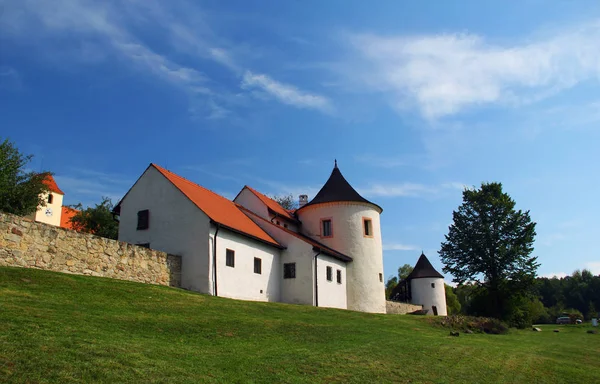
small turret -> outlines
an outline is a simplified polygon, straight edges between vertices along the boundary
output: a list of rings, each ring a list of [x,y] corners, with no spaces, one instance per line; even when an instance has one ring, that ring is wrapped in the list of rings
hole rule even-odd
[[[406,279],[410,286],[410,301],[414,304],[418,304],[423,305],[423,309],[428,311],[428,315],[434,315],[447,316],[447,311],[444,278],[432,265],[426,256],[422,253],[413,270]]]

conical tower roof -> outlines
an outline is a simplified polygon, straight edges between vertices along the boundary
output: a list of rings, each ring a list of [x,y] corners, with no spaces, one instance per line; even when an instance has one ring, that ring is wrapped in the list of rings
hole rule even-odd
[[[311,201],[299,209],[300,210],[308,206],[324,203],[335,202],[358,202],[370,204],[378,208],[379,211],[382,212],[382,208],[376,204],[373,203],[364,198],[349,184],[340,171],[337,165],[337,161],[335,161],[333,170],[328,180],[321,189]]]
[[[426,256],[422,253],[415,266],[413,270],[406,279],[407,280],[418,278],[444,278],[438,271],[437,272],[430,262]]]

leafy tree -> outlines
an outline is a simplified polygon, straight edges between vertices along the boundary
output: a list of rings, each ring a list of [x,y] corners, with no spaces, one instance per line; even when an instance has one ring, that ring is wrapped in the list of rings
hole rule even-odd
[[[528,293],[533,286],[536,272],[539,265],[536,257],[531,257],[535,235],[535,223],[531,221],[529,211],[515,210],[515,203],[508,194],[503,192],[501,183],[483,183],[480,189],[467,189],[463,191],[463,203],[453,214],[453,221],[439,252],[444,265],[443,272],[452,274],[456,283],[474,282],[482,288],[487,297],[483,315],[501,318],[509,317],[510,301]]]
[[[460,313],[461,308],[461,304],[459,301],[458,297],[454,292],[453,288],[449,285],[445,284],[446,303],[448,315],[455,315]]]
[[[43,195],[48,189],[44,182],[45,178],[51,173],[47,172],[38,173],[25,170],[26,166],[31,160],[34,155],[24,155],[16,148],[14,144],[6,139],[0,145],[0,210],[5,212],[23,216],[31,214],[35,212],[39,206],[45,206]]]
[[[386,298],[389,298],[393,290],[397,285],[401,281],[407,278],[410,273],[412,272],[413,268],[410,264],[404,264],[398,268],[398,275],[390,277],[387,281],[385,287]]]
[[[277,202],[285,209],[290,210],[297,209],[298,207],[298,203],[292,194],[288,194],[290,195],[275,195],[271,197],[271,198]]]
[[[112,212],[113,204],[110,198],[106,197],[102,197],[102,201],[94,207],[88,207],[84,209],[81,203],[72,208],[79,210],[70,220],[73,225],[73,228],[78,231],[90,233],[111,239],[118,239],[118,222],[114,220]]]

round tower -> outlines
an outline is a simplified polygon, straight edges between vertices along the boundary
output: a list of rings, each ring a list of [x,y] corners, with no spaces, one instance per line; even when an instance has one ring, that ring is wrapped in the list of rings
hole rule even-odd
[[[312,200],[298,209],[297,214],[302,224],[302,230],[305,234],[353,259],[346,267],[347,307],[351,310],[376,313],[386,313],[385,288],[383,278],[383,257],[380,221],[381,207],[360,196],[341,174],[336,162],[330,177],[322,188]]]
[[[406,280],[410,283],[411,297],[410,301],[414,304],[418,304],[423,305],[423,309],[428,310],[427,315],[433,315],[446,316],[447,312],[444,277],[435,269],[425,255],[422,253],[413,270]]]

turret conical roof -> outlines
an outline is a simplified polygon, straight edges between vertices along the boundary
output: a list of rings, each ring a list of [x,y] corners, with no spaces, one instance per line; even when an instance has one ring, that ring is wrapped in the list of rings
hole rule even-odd
[[[359,202],[373,205],[379,209],[380,213],[382,212],[382,208],[376,204],[373,203],[364,198],[349,184],[340,171],[337,165],[337,161],[336,160],[332,173],[327,181],[321,189],[311,201],[299,209],[300,210],[308,206],[322,203],[335,202]]]
[[[415,266],[413,270],[406,279],[407,280],[418,278],[444,278],[438,271],[437,272],[430,262],[426,256],[422,253]]]

